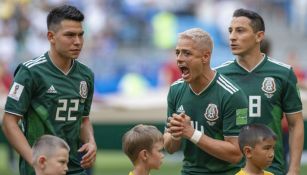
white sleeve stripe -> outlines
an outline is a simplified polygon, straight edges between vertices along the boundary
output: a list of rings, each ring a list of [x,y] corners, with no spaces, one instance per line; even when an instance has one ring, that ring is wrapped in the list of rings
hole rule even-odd
[[[36,60],[31,60],[24,63],[25,66],[30,66],[30,65],[40,61],[43,60],[45,60],[45,58],[40,58]]]
[[[295,114],[303,111],[301,110],[299,111],[288,113],[284,113],[287,114]]]
[[[236,87],[224,77],[220,75],[219,79],[226,84],[227,84],[232,87],[235,91],[238,91],[238,88]]]
[[[182,83],[185,81],[181,79],[176,81],[172,84],[170,85],[173,86],[177,84]]]
[[[227,61],[223,63],[222,64],[222,65],[212,68],[215,70],[229,65],[233,63],[234,62],[232,59],[231,61]]]
[[[41,56],[31,60],[27,61],[23,63],[26,67],[27,66],[32,63],[35,62],[39,61],[43,59],[47,59],[43,56],[45,55],[41,55]]]
[[[4,112],[18,116],[23,117],[23,115],[21,114],[16,113],[9,111],[4,110]]]
[[[226,85],[222,84],[218,79],[217,82],[217,83],[230,93],[233,94],[234,92],[230,89],[224,86]]]
[[[223,83],[225,87],[229,88],[230,89],[234,92],[238,91],[238,89],[235,89],[231,86],[225,82],[219,77],[219,82],[220,80],[222,84]]]
[[[286,68],[289,69],[291,68],[291,66],[287,64],[276,60],[271,58],[268,58],[268,62],[269,61],[276,64]]]
[[[40,64],[48,61],[46,60],[42,60],[38,62],[30,65],[27,67],[30,68],[38,64]]]

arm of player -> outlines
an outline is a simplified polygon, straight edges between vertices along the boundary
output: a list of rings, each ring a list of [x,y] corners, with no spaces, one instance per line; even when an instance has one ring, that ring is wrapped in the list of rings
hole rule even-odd
[[[300,162],[303,148],[304,140],[304,124],[303,119],[302,112],[297,112],[299,113],[290,114],[286,114],[288,123],[289,131],[289,135],[290,155],[290,163],[288,173],[288,175],[299,175],[300,173]]]
[[[96,158],[97,147],[96,144],[93,131],[93,128],[88,116],[85,117],[84,116],[82,121],[81,128],[81,136],[80,136],[83,143],[82,147],[77,151],[81,152],[85,152],[85,154],[82,158],[81,162],[81,166],[84,168],[89,168],[93,166],[95,162]]]
[[[163,136],[164,138],[164,147],[167,152],[171,154],[172,154],[180,149],[181,144],[181,140],[179,140],[173,139],[172,135],[168,132],[165,132]]]
[[[181,119],[182,121],[182,116],[180,116],[184,114],[177,115],[179,114],[173,114],[171,118],[170,116],[168,119],[167,128],[164,134],[164,147],[167,152],[171,154],[179,150],[181,146],[181,142],[182,128],[183,130]]]
[[[202,133],[199,141],[196,143],[199,148],[217,158],[234,164],[239,162],[242,158],[242,154],[239,148],[238,139],[238,137],[224,137],[224,140],[220,140],[212,138]],[[186,138],[191,140],[193,134],[195,130],[190,123],[191,120],[189,116],[185,115],[184,117],[185,121],[183,123],[182,137]]]
[[[2,129],[4,134],[9,142],[22,157],[27,161],[29,165],[32,165],[32,151],[31,147],[28,142],[23,133],[19,127],[18,123],[21,118],[20,116],[15,115],[5,112],[3,116],[3,122]]]

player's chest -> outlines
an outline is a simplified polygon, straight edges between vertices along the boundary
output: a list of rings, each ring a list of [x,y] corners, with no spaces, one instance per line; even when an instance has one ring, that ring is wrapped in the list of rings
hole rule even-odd
[[[77,99],[84,100],[86,99],[88,95],[89,83],[84,78],[69,76],[50,76],[48,77],[40,80],[37,84],[34,91],[37,93],[32,95],[38,95],[46,99],[46,100],[51,99]]]
[[[221,116],[223,103],[221,99],[223,99],[216,96],[207,95],[203,96],[196,96],[190,95],[192,96],[182,96],[176,103],[176,113],[180,114],[181,113],[185,113],[191,117],[193,121],[197,121],[200,125],[209,125],[214,126],[219,125],[219,124],[222,120]]]
[[[247,96],[254,95],[259,95],[268,100],[279,98],[282,94],[283,84],[282,80],[278,78],[273,76],[269,76],[258,74],[249,74],[249,75],[238,77],[234,77],[234,81],[242,88]]]

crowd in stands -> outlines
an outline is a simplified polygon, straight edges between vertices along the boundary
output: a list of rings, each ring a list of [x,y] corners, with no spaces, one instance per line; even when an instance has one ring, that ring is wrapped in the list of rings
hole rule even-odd
[[[96,93],[102,94],[118,91],[121,79],[127,73],[136,73],[142,75],[148,82],[151,88],[161,85],[160,74],[165,67],[169,67],[169,59],[173,59],[172,54],[177,33],[191,27],[201,27],[210,33],[213,38],[215,46],[213,57],[213,67],[223,62],[231,55],[227,48],[228,24],[224,22],[231,18],[231,14],[238,6],[251,8],[260,11],[276,11],[276,14],[284,14],[292,26],[298,26],[302,32],[306,31],[306,21],[302,20],[306,14],[305,6],[307,0],[272,0],[268,1],[262,0],[258,1],[246,0],[237,1],[231,0],[209,0],[205,1],[195,0],[178,0],[175,7],[172,1],[156,0],[54,0],[1,0],[0,5],[0,62],[12,73],[19,63],[35,57],[48,48],[48,42],[46,42],[46,16],[50,9],[64,3],[71,4],[82,10],[86,16],[85,23],[85,45],[80,59],[95,71]]]

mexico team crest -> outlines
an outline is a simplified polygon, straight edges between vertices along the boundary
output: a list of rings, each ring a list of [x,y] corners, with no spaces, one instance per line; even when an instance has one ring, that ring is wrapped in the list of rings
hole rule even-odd
[[[265,77],[263,82],[262,85],[262,89],[265,93],[265,95],[269,98],[270,98],[274,95],[273,94],[276,90],[276,86],[275,79],[271,77]]]
[[[207,120],[208,120],[207,123],[211,126],[212,126],[216,123],[215,121],[219,118],[218,114],[218,110],[217,105],[213,104],[209,104],[206,109],[206,111],[204,115]]]
[[[81,81],[80,84],[80,92],[79,92],[82,98],[87,98],[88,93],[88,89],[86,81]]]

